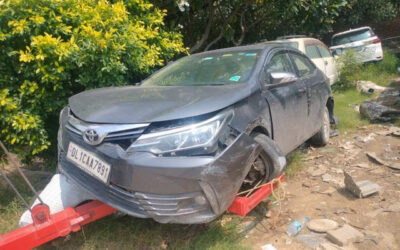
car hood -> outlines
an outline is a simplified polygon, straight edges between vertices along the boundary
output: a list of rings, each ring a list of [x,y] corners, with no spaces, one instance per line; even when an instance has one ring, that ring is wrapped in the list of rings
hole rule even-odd
[[[69,105],[72,112],[80,119],[87,122],[98,123],[142,123],[171,120],[190,117],[208,113],[222,109],[250,95],[250,89],[247,83],[212,86],[145,86],[111,87],[85,91],[69,98]]]

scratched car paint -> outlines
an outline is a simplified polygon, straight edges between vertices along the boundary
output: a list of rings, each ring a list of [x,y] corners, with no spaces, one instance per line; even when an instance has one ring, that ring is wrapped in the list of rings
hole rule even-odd
[[[211,51],[185,57],[156,72],[137,86],[103,88],[86,91],[71,97],[68,106],[63,109],[60,115],[59,147],[59,171],[97,198],[132,216],[150,218],[162,223],[203,223],[213,220],[226,210],[239,190],[271,179],[281,174],[286,164],[286,155],[308,139],[322,147],[329,139],[329,124],[335,122],[333,111],[334,103],[328,80],[307,57],[297,50],[277,43],[259,44]],[[110,166],[107,178],[100,178],[87,167],[67,157],[68,148],[73,144]]]

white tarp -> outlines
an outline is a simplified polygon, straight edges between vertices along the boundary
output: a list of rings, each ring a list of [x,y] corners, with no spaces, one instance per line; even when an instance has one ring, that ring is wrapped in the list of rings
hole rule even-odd
[[[84,201],[96,199],[86,191],[75,185],[65,176],[61,174],[55,174],[51,180],[39,195],[42,200],[45,204],[49,206],[51,215],[61,211],[68,207],[74,207],[78,205]],[[23,213],[20,219],[19,226],[21,227],[32,223],[31,212],[28,210]],[[36,199],[31,207],[39,203],[40,203],[38,199]]]

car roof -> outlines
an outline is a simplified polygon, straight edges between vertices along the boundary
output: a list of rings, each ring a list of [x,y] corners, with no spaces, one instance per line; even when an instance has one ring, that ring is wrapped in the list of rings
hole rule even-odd
[[[323,43],[323,42],[315,38],[309,37],[301,37],[297,38],[290,38],[281,40],[277,40],[277,42],[286,43],[292,42],[296,42],[298,43],[303,42],[305,46],[310,45],[320,45],[326,47],[328,46]]]
[[[191,54],[194,55],[202,55],[218,53],[234,52],[238,51],[257,50],[269,50],[273,48],[282,47],[286,47],[284,43],[282,43],[274,41],[266,41],[268,42],[264,42],[255,44],[241,46],[231,47],[213,50],[208,51],[199,53]]]
[[[353,32],[362,30],[366,29],[373,30],[368,26],[362,26],[364,27],[360,27],[355,29],[351,29],[341,32],[337,33],[332,36],[332,38],[337,36],[346,34],[351,33]]]

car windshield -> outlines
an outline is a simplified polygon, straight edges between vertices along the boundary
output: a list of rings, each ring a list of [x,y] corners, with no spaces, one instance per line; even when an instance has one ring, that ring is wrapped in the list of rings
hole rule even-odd
[[[336,36],[333,38],[332,43],[333,46],[349,43],[362,40],[367,39],[375,35],[373,33],[370,29],[364,29],[362,30],[356,31],[349,33],[344,34]]]
[[[210,53],[188,56],[183,58],[174,63],[163,68],[151,76],[142,83],[143,86],[172,86],[195,85],[217,85],[232,84],[244,82],[249,78],[252,72],[259,55],[260,50],[247,50],[245,51],[238,51],[221,53],[209,54]]]

